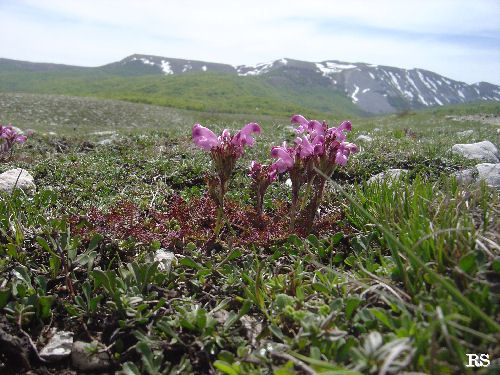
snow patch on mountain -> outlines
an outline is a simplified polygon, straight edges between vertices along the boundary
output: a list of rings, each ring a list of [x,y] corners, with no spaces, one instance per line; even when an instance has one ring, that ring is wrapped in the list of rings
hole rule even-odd
[[[163,60],[161,62],[161,68],[165,75],[174,74],[174,73],[171,67],[170,62]]]
[[[354,91],[351,96],[353,104],[354,103],[356,103],[360,100],[355,96],[357,95],[359,91],[359,87],[355,85],[354,86]]]
[[[316,68],[321,72],[323,76],[328,77],[332,74],[335,73],[339,73],[343,71],[344,70],[356,68],[356,65],[338,63],[330,61],[324,61],[326,62],[315,63]]]
[[[235,69],[236,69],[239,76],[244,76],[259,75],[266,72],[270,71],[270,70],[274,64],[274,62],[270,62],[268,63],[261,63],[254,65],[244,65],[236,66]]]

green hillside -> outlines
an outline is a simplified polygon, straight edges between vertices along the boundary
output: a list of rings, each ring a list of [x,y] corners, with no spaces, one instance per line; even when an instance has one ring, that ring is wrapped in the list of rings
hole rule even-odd
[[[161,76],[157,74],[124,77],[104,68],[92,69],[58,70],[39,72],[0,72],[0,92],[20,92],[88,96],[114,99],[186,109],[210,112],[239,113],[281,115],[299,112],[328,113],[342,116],[363,115],[363,113],[341,93],[324,87],[314,87],[302,89],[293,89],[287,86],[273,86],[260,77],[242,77],[223,73],[207,72],[196,72],[179,75]]]

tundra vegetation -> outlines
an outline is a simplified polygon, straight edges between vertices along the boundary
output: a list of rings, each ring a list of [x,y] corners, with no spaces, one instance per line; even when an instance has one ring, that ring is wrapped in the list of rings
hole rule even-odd
[[[499,105],[459,107],[438,111],[349,119],[303,112],[301,117],[205,113],[104,100],[28,94],[0,94],[0,125],[22,128],[28,139],[18,138],[2,156],[1,171],[24,167],[34,178],[37,191],[0,194],[0,373],[65,373],[76,368],[71,356],[51,362],[39,354],[56,331],[72,332],[73,340],[91,343],[88,355],[101,354],[108,357],[104,371],[125,374],[306,374],[487,373],[498,366],[500,270],[498,191],[482,184],[459,186],[451,174],[476,163],[448,152],[453,143],[489,140],[498,145],[498,126],[477,121],[456,122],[448,114],[499,113]],[[367,184],[370,177],[391,167],[409,170],[402,179]],[[489,354],[490,368],[468,368],[468,353]],[[372,142],[353,145],[360,134],[372,136]],[[456,135],[472,128],[473,134]]]

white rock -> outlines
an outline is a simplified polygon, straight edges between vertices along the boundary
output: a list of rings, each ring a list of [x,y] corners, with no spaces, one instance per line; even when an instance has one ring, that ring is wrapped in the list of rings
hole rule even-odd
[[[24,133],[21,129],[15,126],[12,126],[12,129],[17,133],[23,135]]]
[[[376,183],[380,183],[383,181],[387,181],[387,186],[391,186],[393,181],[401,178],[405,174],[409,171],[408,170],[402,169],[390,169],[386,171],[385,171],[373,176],[368,180],[368,184]]]
[[[254,347],[257,343],[257,337],[261,334],[263,330],[263,326],[262,322],[253,317],[248,315],[245,315],[241,317],[240,321],[242,325],[246,331],[246,337]]]
[[[112,135],[117,133],[114,131],[94,131],[96,132],[92,132],[89,134],[96,135]]]
[[[105,370],[111,367],[111,362],[108,353],[104,352],[92,352],[91,348],[92,344],[80,341],[73,342],[71,357],[72,361],[72,365],[79,370],[84,372],[91,371],[100,371]]]
[[[0,174],[0,191],[11,193],[14,187],[21,189],[27,192],[36,189],[33,178],[26,170],[19,168],[15,168]]]
[[[369,136],[365,135],[361,135],[357,137],[355,141],[363,143],[368,143],[372,141],[373,139]]]
[[[472,183],[476,180],[477,176],[477,171],[475,167],[473,168],[469,168],[459,171],[453,173],[452,176],[456,179],[457,183],[463,185],[467,185]]]
[[[492,164],[494,163],[482,163],[475,166],[478,172],[478,181],[483,180],[485,181],[486,185],[497,188],[500,188],[500,163]]]
[[[486,185],[500,190],[500,163],[479,163],[475,167],[456,172],[453,175],[459,184],[467,185],[473,183],[480,183],[480,181],[484,180]]]
[[[97,142],[98,145],[104,145],[112,143],[114,139],[108,138],[109,139],[104,139]]]
[[[495,145],[488,141],[479,142],[470,144],[457,144],[453,145],[450,151],[457,154],[461,155],[469,159],[476,159],[487,162],[494,163],[499,163],[498,155],[498,151]]]
[[[177,263],[177,259],[174,253],[161,248],[154,255],[154,261],[159,261],[158,269],[163,270],[170,270],[173,262],[173,264]]]
[[[467,131],[457,132],[458,137],[459,136],[469,136],[473,134],[473,130],[465,130]]]
[[[69,356],[71,354],[73,342],[73,333],[66,331],[60,331],[55,333],[49,341],[46,346],[43,347],[39,354],[44,359],[48,361],[57,361]]]

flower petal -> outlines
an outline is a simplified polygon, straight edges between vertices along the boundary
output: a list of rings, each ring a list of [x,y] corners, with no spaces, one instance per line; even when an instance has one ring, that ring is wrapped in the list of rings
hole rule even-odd
[[[309,124],[308,120],[304,117],[300,115],[296,114],[298,115],[294,115],[291,119],[291,124],[299,123],[300,125],[295,129],[296,133],[300,134],[307,130],[308,130],[309,126],[308,124]]]
[[[312,143],[311,143],[314,149],[314,154],[316,155],[320,155],[324,153],[325,149],[325,137],[322,135],[318,135],[313,139]]]
[[[277,167],[279,172],[281,173],[285,171],[289,168],[293,167],[294,163],[293,159],[290,155],[286,148],[278,146],[276,146],[271,149],[271,153],[270,156],[274,158],[278,158],[278,161],[275,163]]]
[[[250,123],[246,125],[235,135],[235,136],[232,141],[233,144],[243,147],[247,145],[252,146],[254,145],[255,141],[253,137],[249,135],[251,133],[260,134],[261,130],[259,125],[256,123]]]
[[[344,121],[337,129],[337,130],[344,131],[351,131],[352,127],[351,122],[349,121]]]
[[[301,158],[305,158],[314,154],[314,149],[313,147],[309,141],[304,135],[302,138],[301,146],[300,155]]]
[[[202,148],[207,151],[210,151],[214,147],[220,146],[220,142],[216,135],[210,130],[208,128],[204,127],[199,124],[195,124],[193,127],[193,131],[192,134],[195,145]]]
[[[278,167],[276,163],[271,163],[273,164],[270,164],[268,169],[269,177],[269,181],[272,182],[276,179],[278,170]]]
[[[291,124],[299,123],[299,124],[307,126],[309,122],[306,118],[301,115],[295,114],[297,115],[292,116],[291,120]]]
[[[358,150],[356,145],[352,143],[346,142],[341,142],[336,152],[335,163],[340,164],[345,166],[348,158],[351,152],[355,154]]]
[[[357,153],[358,149],[357,145],[354,144],[349,142],[342,142],[344,148],[349,149],[349,151],[353,153]]]

